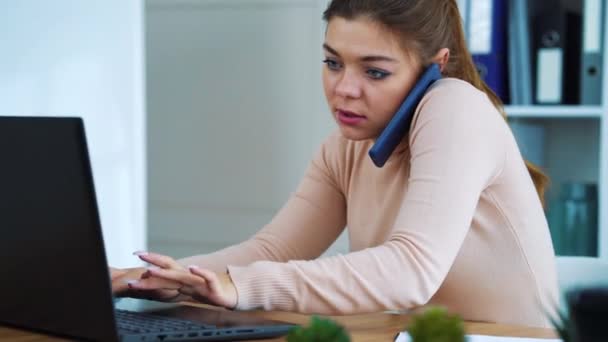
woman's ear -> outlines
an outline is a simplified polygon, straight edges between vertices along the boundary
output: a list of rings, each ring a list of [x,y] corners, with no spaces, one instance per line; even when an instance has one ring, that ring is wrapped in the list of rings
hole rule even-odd
[[[439,64],[441,72],[442,71],[443,72],[448,62],[449,58],[450,52],[448,48],[441,48],[433,58],[433,62]]]

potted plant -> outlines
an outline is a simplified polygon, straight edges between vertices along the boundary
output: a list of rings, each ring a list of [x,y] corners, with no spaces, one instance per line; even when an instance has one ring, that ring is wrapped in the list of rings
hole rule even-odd
[[[430,307],[421,313],[414,315],[410,324],[408,325],[407,330],[411,338],[412,342],[465,342],[466,340],[464,325],[463,321],[460,316],[453,314],[449,314],[445,308],[439,307]]]
[[[287,337],[287,342],[350,342],[350,337],[344,328],[333,320],[326,318],[321,318],[317,316],[313,316],[308,327],[298,327],[291,330]]]

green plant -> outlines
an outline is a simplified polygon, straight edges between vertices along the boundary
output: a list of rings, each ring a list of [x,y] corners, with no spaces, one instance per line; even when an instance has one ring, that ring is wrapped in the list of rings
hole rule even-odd
[[[331,319],[321,318],[316,316],[312,316],[309,327],[298,327],[291,330],[287,337],[287,342],[350,342],[350,338],[345,329]]]
[[[410,335],[413,342],[462,342],[466,341],[464,326],[462,319],[457,315],[448,313],[447,310],[441,307],[430,307],[422,313],[414,315],[410,324],[408,325],[407,330]]]

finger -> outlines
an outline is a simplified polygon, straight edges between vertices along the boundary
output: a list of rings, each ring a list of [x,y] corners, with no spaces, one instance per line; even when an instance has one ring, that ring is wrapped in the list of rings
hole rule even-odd
[[[151,266],[147,268],[145,272],[141,274],[140,278],[143,279],[149,278],[154,276],[149,272],[149,271],[153,269],[161,269],[156,266]]]
[[[127,291],[129,290],[128,281],[137,279],[137,275],[135,274],[127,274],[128,272],[125,273],[125,274],[118,277],[112,279],[111,284],[112,288],[112,292],[117,295],[122,295],[122,293]]]
[[[135,252],[134,254],[138,256],[142,260],[146,262],[157,266],[162,268],[169,269],[183,269],[179,263],[178,263],[171,257],[155,253],[145,252]]]
[[[204,269],[194,266],[189,266],[189,269],[192,274],[196,275],[205,279],[210,292],[212,293],[221,294],[221,285],[217,276],[215,272]]]
[[[202,286],[206,287],[206,283],[205,279],[182,270],[160,269],[151,269],[147,271],[151,276],[165,279],[178,282],[186,286],[194,287],[198,287]]]
[[[200,268],[196,266],[192,266],[188,268],[192,273],[204,278],[207,284],[207,293],[204,299],[208,301],[212,304],[222,306],[229,308],[233,308],[237,303],[231,303],[227,297],[224,289],[220,279],[216,273],[212,271]],[[199,298],[193,297],[198,300],[200,300]]]
[[[150,269],[141,277],[147,279],[142,279],[143,283],[135,282],[132,288],[147,288],[144,280],[150,281],[150,280],[155,279],[159,286],[166,286],[163,288],[168,288],[175,289],[185,296],[195,299],[195,300],[207,303],[208,302],[206,298],[208,296],[209,292],[206,282],[204,279],[198,276],[190,274],[186,271],[157,269]],[[162,285],[162,280],[164,280],[169,283]]]
[[[126,281],[116,280],[117,281],[112,281],[112,293],[118,295],[120,295],[125,292],[129,290],[129,287]]]

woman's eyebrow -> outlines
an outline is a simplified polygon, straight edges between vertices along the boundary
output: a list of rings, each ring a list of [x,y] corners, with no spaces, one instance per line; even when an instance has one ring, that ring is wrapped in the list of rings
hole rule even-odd
[[[370,55],[368,56],[364,56],[360,58],[361,61],[366,62],[382,61],[391,62],[395,62],[393,63],[399,62],[395,59],[387,56],[379,55]],[[340,54],[333,48],[326,43],[325,44],[324,42],[323,47],[326,51],[339,57],[340,57]]]

